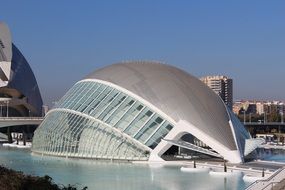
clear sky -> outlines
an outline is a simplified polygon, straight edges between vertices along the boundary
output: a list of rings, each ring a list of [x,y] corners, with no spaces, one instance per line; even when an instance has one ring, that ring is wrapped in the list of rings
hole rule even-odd
[[[250,99],[285,100],[285,1],[281,0],[222,1],[218,0],[176,0],[150,0],[138,1],[130,0],[112,1],[104,0],[98,1],[92,0],[88,1],[52,0],[47,1],[31,0],[7,0],[1,2],[0,20],[8,24],[12,33],[13,41],[26,57],[36,76],[45,103],[51,105],[53,101],[57,101],[74,83],[96,69],[107,65],[125,60],[157,60],[179,67],[198,77],[206,75],[214,75],[218,74],[230,76],[234,79],[234,99]]]

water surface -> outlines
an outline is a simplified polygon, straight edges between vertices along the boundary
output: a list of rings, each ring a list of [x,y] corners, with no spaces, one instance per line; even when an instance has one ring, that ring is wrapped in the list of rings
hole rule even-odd
[[[248,184],[242,180],[242,175],[235,175],[230,177],[214,176],[207,173],[203,174],[198,174],[184,173],[180,171],[180,166],[170,166],[135,164],[129,163],[104,161],[81,159],[70,159],[54,157],[34,155],[28,150],[22,150],[10,148],[6,148],[0,147],[0,164],[13,169],[22,171],[27,174],[37,175],[41,176],[48,175],[52,177],[56,183],[65,185],[70,184],[76,184],[80,187],[88,186],[88,189],[93,190],[111,189],[114,190],[195,190],[244,190]],[[279,161],[283,159],[285,161],[284,155],[275,153],[277,152],[263,152],[267,160],[270,160],[270,154],[272,158]]]

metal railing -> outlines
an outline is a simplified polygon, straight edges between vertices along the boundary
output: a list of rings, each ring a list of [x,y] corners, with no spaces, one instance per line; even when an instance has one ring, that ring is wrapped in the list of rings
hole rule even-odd
[[[285,123],[283,122],[264,122],[266,123],[262,122],[241,122],[245,125],[285,125]]]
[[[258,180],[253,183],[246,188],[246,190],[264,190],[268,187],[270,187],[270,185],[274,186],[274,184],[280,183],[285,177],[285,167],[281,168],[280,168],[273,174],[268,178],[263,180]]]
[[[14,121],[21,120],[42,120],[45,118],[41,117],[0,117],[0,122],[1,120],[4,121],[9,121],[14,120],[12,121],[16,120]]]

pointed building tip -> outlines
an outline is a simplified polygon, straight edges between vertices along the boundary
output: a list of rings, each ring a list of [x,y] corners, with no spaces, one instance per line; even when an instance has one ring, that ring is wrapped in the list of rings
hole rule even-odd
[[[5,22],[1,21],[0,22],[0,33],[4,32],[9,33],[10,33],[10,31],[9,27]]]
[[[1,47],[0,61],[11,62],[12,56],[12,45],[11,34],[9,28],[6,23],[0,21],[0,49]]]

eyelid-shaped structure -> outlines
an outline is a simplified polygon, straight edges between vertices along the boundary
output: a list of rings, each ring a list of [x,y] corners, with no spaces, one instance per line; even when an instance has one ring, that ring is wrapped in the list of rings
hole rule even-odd
[[[247,147],[246,143],[251,137],[236,117],[216,94],[198,79],[182,70],[169,65],[153,62],[138,61],[136,62],[124,62],[108,66],[91,73],[72,87],[49,113],[34,135],[32,151],[39,153],[62,156],[110,159],[162,161],[161,157],[173,144],[202,153],[223,158],[233,163],[239,163],[244,161],[244,156],[254,150],[255,146]],[[182,141],[181,137],[186,134],[190,134],[209,146],[212,149],[207,149]]]

